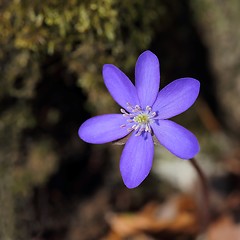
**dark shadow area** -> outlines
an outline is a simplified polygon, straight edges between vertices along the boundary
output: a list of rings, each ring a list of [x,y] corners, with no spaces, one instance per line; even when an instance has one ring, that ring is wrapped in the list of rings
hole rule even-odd
[[[169,15],[169,21],[161,23],[161,29],[156,35],[151,45],[151,49],[156,53],[159,58],[161,66],[161,86],[163,87],[168,83],[178,78],[185,77],[192,77],[198,79],[201,83],[201,90],[200,94],[205,98],[214,113],[218,113],[218,108],[216,96],[215,84],[215,80],[211,72],[209,62],[208,51],[203,42],[193,17],[193,14],[189,5],[189,1],[184,0],[180,2],[172,1],[166,1],[167,10]]]
[[[95,190],[101,187],[106,170],[106,163],[108,160],[108,151],[103,149],[98,152],[93,152],[91,145],[81,142],[77,134],[80,123],[91,116],[85,110],[84,106],[86,99],[80,88],[76,86],[77,77],[68,72],[62,61],[60,53],[53,56],[44,58],[42,65],[42,77],[36,89],[36,95],[34,101],[32,101],[32,110],[37,121],[35,128],[27,131],[24,137],[36,140],[39,139],[48,138],[52,140],[57,155],[60,156],[59,165],[55,173],[50,177],[44,186],[36,187],[32,196],[35,225],[36,229],[33,229],[33,236],[40,234],[44,239],[65,239],[66,230],[69,223],[66,219],[71,219],[70,213],[76,212],[78,204],[85,199],[91,197]]]

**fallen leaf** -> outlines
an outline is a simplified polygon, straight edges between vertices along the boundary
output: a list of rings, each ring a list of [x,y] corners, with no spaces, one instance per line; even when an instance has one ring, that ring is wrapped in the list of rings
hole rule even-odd
[[[164,232],[188,234],[194,234],[198,232],[199,228],[199,223],[197,217],[197,208],[195,203],[193,199],[189,196],[182,195],[172,198],[161,206],[161,204],[154,202],[149,203],[140,211],[136,213],[132,213],[114,214],[109,215],[107,219],[110,225],[111,230],[107,238],[104,239],[110,240],[114,239],[119,240],[128,237],[146,233],[153,234],[158,234],[164,231]]]
[[[210,226],[208,231],[207,234],[207,239],[210,240],[240,240],[240,224],[236,224],[230,216],[223,216],[223,217],[219,219]]]

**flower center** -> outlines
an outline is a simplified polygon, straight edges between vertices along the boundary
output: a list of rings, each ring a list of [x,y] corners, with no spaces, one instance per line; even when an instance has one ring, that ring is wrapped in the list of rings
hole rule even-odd
[[[147,132],[152,133],[151,124],[155,119],[156,113],[157,112],[153,112],[150,106],[148,106],[144,109],[143,109],[138,105],[137,104],[134,108],[132,105],[128,104],[128,113],[125,109],[121,109],[121,111],[123,114],[123,116],[127,118],[127,123],[122,125],[121,126],[121,127],[125,127],[128,126],[128,129],[126,129],[130,132],[134,130],[135,130],[136,134],[134,135],[139,136],[144,132]]]
[[[148,124],[149,122],[149,116],[147,114],[143,113],[141,114],[140,114],[134,117],[133,120],[135,122],[141,124]]]

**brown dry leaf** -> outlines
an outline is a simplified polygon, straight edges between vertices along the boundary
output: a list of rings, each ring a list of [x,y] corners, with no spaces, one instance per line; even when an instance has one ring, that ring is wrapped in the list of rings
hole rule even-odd
[[[210,240],[240,240],[240,224],[236,224],[230,216],[224,216],[218,220],[210,226],[208,231],[207,234],[207,239]]]
[[[199,224],[197,218],[197,214],[196,205],[194,201],[190,196],[182,196],[175,197],[171,199],[166,203],[160,206],[158,203],[148,203],[140,212],[133,214],[114,214],[108,217],[108,221],[111,227],[111,231],[106,239],[108,240],[113,239],[122,239],[131,236],[142,234],[146,232],[154,234],[155,233],[159,233],[163,231],[174,233],[180,233],[193,234],[197,232]]]

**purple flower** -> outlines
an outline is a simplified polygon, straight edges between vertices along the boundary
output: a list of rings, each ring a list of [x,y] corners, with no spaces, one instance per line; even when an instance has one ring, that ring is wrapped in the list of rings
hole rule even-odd
[[[199,151],[199,147],[198,140],[190,131],[168,119],[181,113],[188,109],[195,101],[199,93],[200,83],[196,79],[190,78],[180,78],[170,83],[159,92],[160,78],[160,68],[158,59],[155,54],[149,51],[145,51],[139,57],[136,63],[135,72],[135,87],[124,73],[115,66],[111,64],[105,64],[103,68],[103,77],[106,86],[114,100],[122,107],[120,114],[109,114],[93,117],[84,122],[79,129],[79,137],[88,143],[99,144],[115,141],[129,135],[129,137],[123,150],[120,161],[120,169],[123,180],[125,184],[128,188],[135,188],[145,179],[151,170],[154,151],[154,146],[153,137],[155,138],[172,153],[178,157],[184,159],[189,159],[195,156]]]

